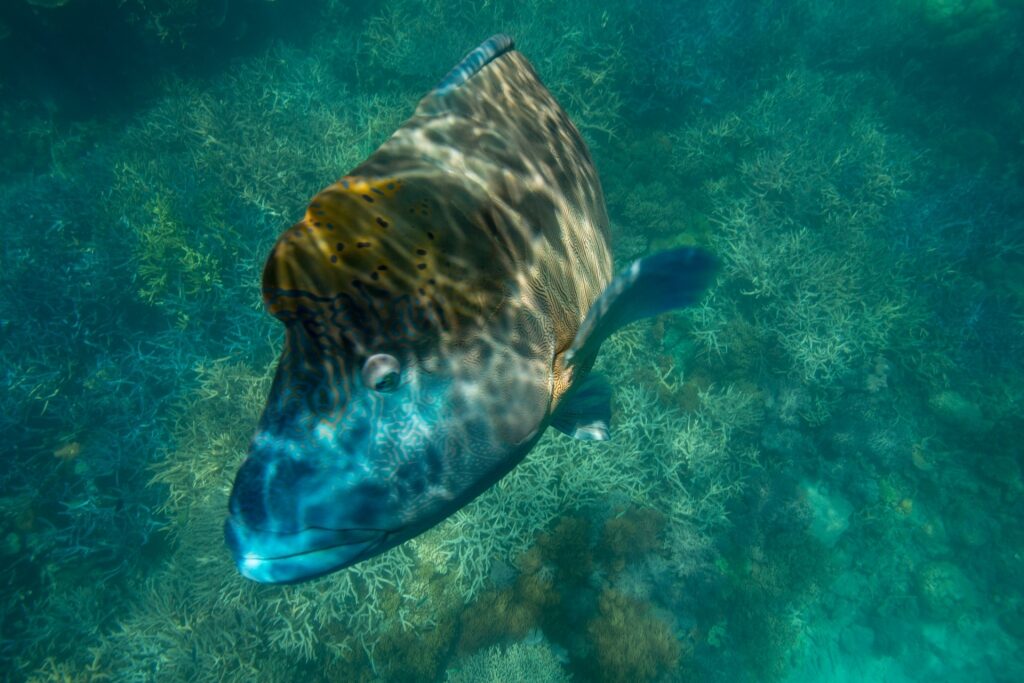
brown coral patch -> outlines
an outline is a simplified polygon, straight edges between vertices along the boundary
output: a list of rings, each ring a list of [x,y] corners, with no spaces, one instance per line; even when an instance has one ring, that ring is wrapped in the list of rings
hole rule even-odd
[[[677,667],[680,655],[680,646],[668,624],[653,614],[647,604],[629,598],[609,588],[603,592],[599,599],[599,614],[588,623],[587,634],[593,651],[591,676],[593,680],[617,683],[650,681]]]
[[[536,570],[520,575],[513,586],[500,590],[485,591],[462,615],[461,622],[462,629],[458,644],[458,650],[463,653],[473,652],[499,642],[522,640],[532,630],[541,627],[545,609],[555,605],[559,602],[550,573],[538,564]]]
[[[646,509],[632,509],[621,513],[606,522],[601,536],[600,551],[603,558],[607,559],[609,568],[614,572],[622,571],[630,559],[647,554],[660,548],[662,543],[662,534],[666,521],[664,515],[656,510]]]

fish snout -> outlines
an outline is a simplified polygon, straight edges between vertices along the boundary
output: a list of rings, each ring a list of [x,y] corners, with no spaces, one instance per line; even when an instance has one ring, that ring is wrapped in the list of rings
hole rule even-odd
[[[383,493],[368,482],[353,482],[347,472],[334,466],[330,458],[317,457],[282,442],[257,439],[249,456],[237,473],[229,502],[229,514],[225,526],[225,541],[242,576],[263,583],[292,583],[317,577],[351,565],[376,553],[378,548],[385,546],[391,533],[378,516]]]
[[[292,533],[279,533],[254,530],[230,515],[225,525],[225,541],[240,573],[247,578],[261,583],[276,584],[294,583],[315,578],[349,566],[374,553],[374,549],[385,542],[388,535],[385,531],[370,529],[346,529],[336,530],[311,528]]]

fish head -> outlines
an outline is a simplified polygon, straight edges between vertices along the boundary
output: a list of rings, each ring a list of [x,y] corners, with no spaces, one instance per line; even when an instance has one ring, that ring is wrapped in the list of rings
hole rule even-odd
[[[429,528],[493,483],[517,463],[539,433],[548,405],[550,369],[524,346],[540,337],[516,323],[522,344],[510,343],[491,313],[503,296],[486,272],[488,258],[479,239],[455,239],[452,230],[434,232],[430,204],[399,179],[372,181],[347,178],[317,195],[303,220],[279,238],[264,269],[263,288],[266,308],[286,326],[285,343],[267,403],[247,457],[237,473],[229,503],[226,540],[242,575],[264,583],[293,583],[329,573],[378,554]],[[457,187],[444,191],[446,207],[458,206]],[[442,218],[449,225],[466,219],[453,213]]]

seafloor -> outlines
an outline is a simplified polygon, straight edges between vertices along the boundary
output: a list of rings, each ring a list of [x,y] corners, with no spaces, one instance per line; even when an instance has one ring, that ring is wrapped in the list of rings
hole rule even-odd
[[[1024,680],[1024,360],[1024,4],[1019,0],[744,0],[587,2],[583,0],[318,2],[158,0],[7,0],[0,21],[0,429],[0,679],[16,681],[564,681],[1007,682]],[[259,270],[276,235],[299,216],[310,196],[373,151],[466,50],[497,31],[510,33],[585,135],[605,184],[617,264],[675,245],[700,244],[719,256],[720,277],[698,306],[629,328],[607,342],[597,365],[616,386],[612,443],[579,443],[552,432],[510,476],[436,529],[354,569],[294,587],[260,586],[239,578],[223,545],[221,530],[229,487],[265,398],[282,328],[260,306]]]

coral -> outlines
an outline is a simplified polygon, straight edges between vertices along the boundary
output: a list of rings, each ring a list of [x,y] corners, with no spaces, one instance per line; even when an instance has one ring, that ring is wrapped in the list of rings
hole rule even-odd
[[[558,659],[549,645],[543,641],[535,643],[527,642],[516,642],[508,646],[494,645],[457,661],[449,667],[445,680],[449,683],[567,683],[572,679],[562,668]]]
[[[961,47],[985,39],[991,40],[1002,24],[1007,21],[1007,4],[998,0],[917,0],[907,3],[911,9],[919,13],[928,28],[940,35],[949,47]]]
[[[936,393],[929,398],[928,404],[934,415],[942,422],[955,429],[973,436],[981,436],[992,429],[992,423],[984,418],[980,407],[956,391],[947,389]]]
[[[726,279],[716,299],[724,306],[732,296],[757,301],[756,307],[737,312],[751,321],[759,349],[745,351],[769,360],[781,350],[796,376],[811,385],[828,385],[847,376],[898,339],[897,330],[912,327],[920,311],[912,307],[900,285],[907,280],[884,242],[873,237],[869,226],[881,227],[909,174],[902,156],[892,152],[897,143],[868,112],[850,114],[851,138],[830,138],[827,132],[834,124],[831,98],[857,89],[856,81],[831,80],[828,85],[815,74],[797,71],[782,77],[775,88],[751,103],[742,117],[731,116],[681,131],[677,168],[681,175],[707,178],[708,169],[699,164],[699,155],[729,142],[740,156],[738,164],[716,170],[722,189],[709,193],[718,230],[713,232],[712,246],[723,259]],[[893,275],[883,283],[864,278],[881,261]],[[699,334],[705,348],[716,354],[722,348],[721,335]],[[717,316],[704,310],[699,318],[705,331]],[[794,128],[790,116],[799,109],[800,124]],[[825,155],[822,145],[833,145],[831,153]]]
[[[644,509],[622,510],[605,522],[600,541],[600,552],[608,558],[612,571],[621,571],[629,561],[661,548],[663,541],[662,535],[666,522],[665,516],[656,510]]]
[[[542,626],[546,611],[558,603],[560,599],[555,587],[553,571],[541,560],[538,550],[531,550],[519,561],[522,571],[512,586],[504,589],[484,591],[462,614],[462,627],[459,645],[460,652],[471,652],[496,643],[522,639],[531,631]]]
[[[830,494],[818,483],[804,481],[797,487],[802,500],[810,510],[810,535],[827,547],[831,547],[837,543],[849,525],[849,520],[853,507],[841,494]]]
[[[392,681],[417,681],[436,680],[453,646],[455,619],[451,613],[442,613],[436,623],[421,627],[408,632],[389,631],[374,648],[374,658],[381,663],[378,670],[382,679]]]
[[[154,469],[152,483],[166,486],[166,497],[161,510],[177,522],[170,530],[175,534],[186,532],[194,514],[207,514],[207,506],[221,502],[248,444],[249,430],[241,426],[255,424],[271,381],[269,364],[259,373],[247,364],[220,361],[201,364],[195,369],[199,383],[193,394],[176,407],[175,414],[179,427],[174,448]]]
[[[143,225],[136,228],[139,243],[137,248],[138,272],[141,282],[139,296],[149,303],[166,304],[169,295],[188,300],[221,284],[219,276],[221,265],[213,254],[196,250],[186,242],[179,222],[174,218],[169,200],[165,195],[157,194],[144,208],[150,219]]]
[[[206,34],[222,27],[229,18],[230,3],[226,0],[217,0],[210,2],[199,0],[123,0],[119,5],[119,9],[126,17],[129,22],[138,25],[144,33],[151,35],[162,43],[181,49],[193,48],[202,41]],[[236,21],[254,21],[258,18],[255,12],[250,15],[235,16],[230,19]]]
[[[945,620],[956,620],[972,603],[974,596],[973,587],[960,568],[950,562],[938,561],[925,564],[915,573],[915,582],[916,592],[927,614],[934,618]]]
[[[650,612],[649,606],[626,597],[613,590],[606,590],[599,596],[599,614],[587,624],[588,639],[593,649],[590,673],[594,680],[613,682],[651,681],[676,667],[680,656],[680,647],[668,624]]]
[[[578,582],[588,576],[593,566],[593,551],[591,547],[591,527],[588,518],[577,516],[565,516],[560,519],[552,530],[539,535],[536,546],[536,552],[533,557],[528,553],[520,559],[519,566],[525,570],[533,567],[539,563],[545,563],[557,568],[556,581],[561,584]],[[543,569],[537,565],[536,570]]]

